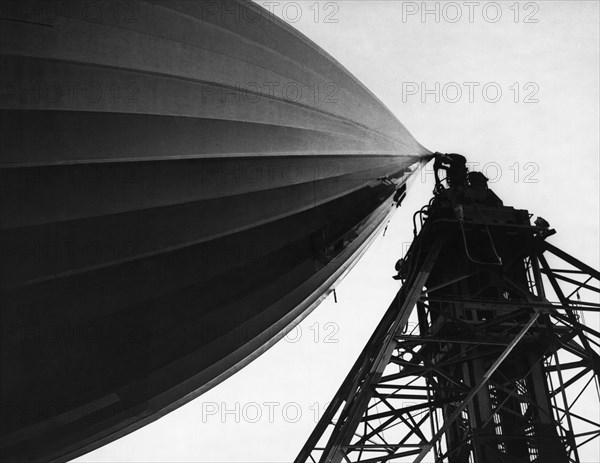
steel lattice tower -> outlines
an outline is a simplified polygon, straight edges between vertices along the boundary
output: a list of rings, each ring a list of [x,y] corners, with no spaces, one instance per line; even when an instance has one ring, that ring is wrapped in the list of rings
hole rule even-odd
[[[402,287],[295,462],[351,462],[424,461],[458,463],[580,462],[579,449],[600,444],[598,379],[600,375],[600,333],[583,322],[586,311],[600,311],[597,299],[600,273],[545,241],[554,232],[542,218],[531,225],[529,212],[507,207],[485,186],[442,190],[414,216],[415,238],[405,258],[397,266]],[[591,296],[588,301],[581,300],[581,294]]]

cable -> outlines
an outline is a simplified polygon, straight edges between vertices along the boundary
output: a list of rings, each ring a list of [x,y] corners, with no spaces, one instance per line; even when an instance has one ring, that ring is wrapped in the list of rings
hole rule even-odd
[[[469,194],[469,199],[470,199],[474,207],[480,215],[484,225],[489,238],[492,250],[496,258],[496,262],[485,262],[477,260],[472,258],[468,250],[468,246],[465,231],[463,225],[463,219],[459,217],[459,222],[463,237],[465,247],[465,251],[469,259],[475,263],[479,264],[490,265],[502,265],[502,259],[498,254],[494,244],[493,239],[486,220],[485,217],[477,205],[473,198]]]

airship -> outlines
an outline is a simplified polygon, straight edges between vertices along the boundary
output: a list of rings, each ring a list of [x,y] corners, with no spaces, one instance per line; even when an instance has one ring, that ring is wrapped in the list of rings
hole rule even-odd
[[[429,155],[385,105],[334,58],[287,23],[256,4],[244,1],[32,1],[1,2],[1,198],[1,452],[5,461],[68,461],[145,425],[207,391],[260,355],[327,297],[384,226],[408,180]]]

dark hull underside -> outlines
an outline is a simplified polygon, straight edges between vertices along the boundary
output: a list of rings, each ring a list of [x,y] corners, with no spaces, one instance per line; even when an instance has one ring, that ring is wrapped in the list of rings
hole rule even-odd
[[[5,461],[65,461],[148,423],[214,386],[276,342],[290,325],[306,316],[359,257],[389,215],[392,195],[407,180],[415,164],[428,153],[372,94],[328,55],[289,26],[246,2],[125,2],[135,7],[124,16],[114,16],[114,2],[98,2],[93,22],[84,10],[61,11],[65,2],[19,2],[2,9],[1,184],[2,438],[0,451]],[[261,16],[215,14],[214,5],[232,12],[250,8]],[[301,88],[294,98],[263,89],[270,88]],[[325,98],[308,91],[330,87]]]

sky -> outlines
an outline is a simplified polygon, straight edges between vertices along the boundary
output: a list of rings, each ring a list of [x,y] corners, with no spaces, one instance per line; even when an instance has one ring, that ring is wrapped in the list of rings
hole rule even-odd
[[[464,153],[474,170],[481,170],[491,179],[490,186],[507,204],[545,218],[557,232],[549,241],[595,268],[600,268],[599,113],[599,3],[595,1],[481,2],[470,11],[465,2],[426,2],[425,9],[435,12],[423,15],[423,2],[360,0],[310,2],[298,2],[301,19],[293,2],[270,2],[274,12],[326,50],[360,80],[396,115],[420,143],[433,151]],[[393,216],[385,237],[380,235],[356,267],[337,288],[337,305],[330,296],[288,336],[240,372],[197,399],[136,432],[76,460],[80,462],[286,462],[294,459],[400,286],[391,278],[395,261],[404,254],[412,238],[411,215],[430,199],[434,179],[430,169],[417,176],[401,209]],[[597,316],[585,318],[591,327],[600,329]]]

